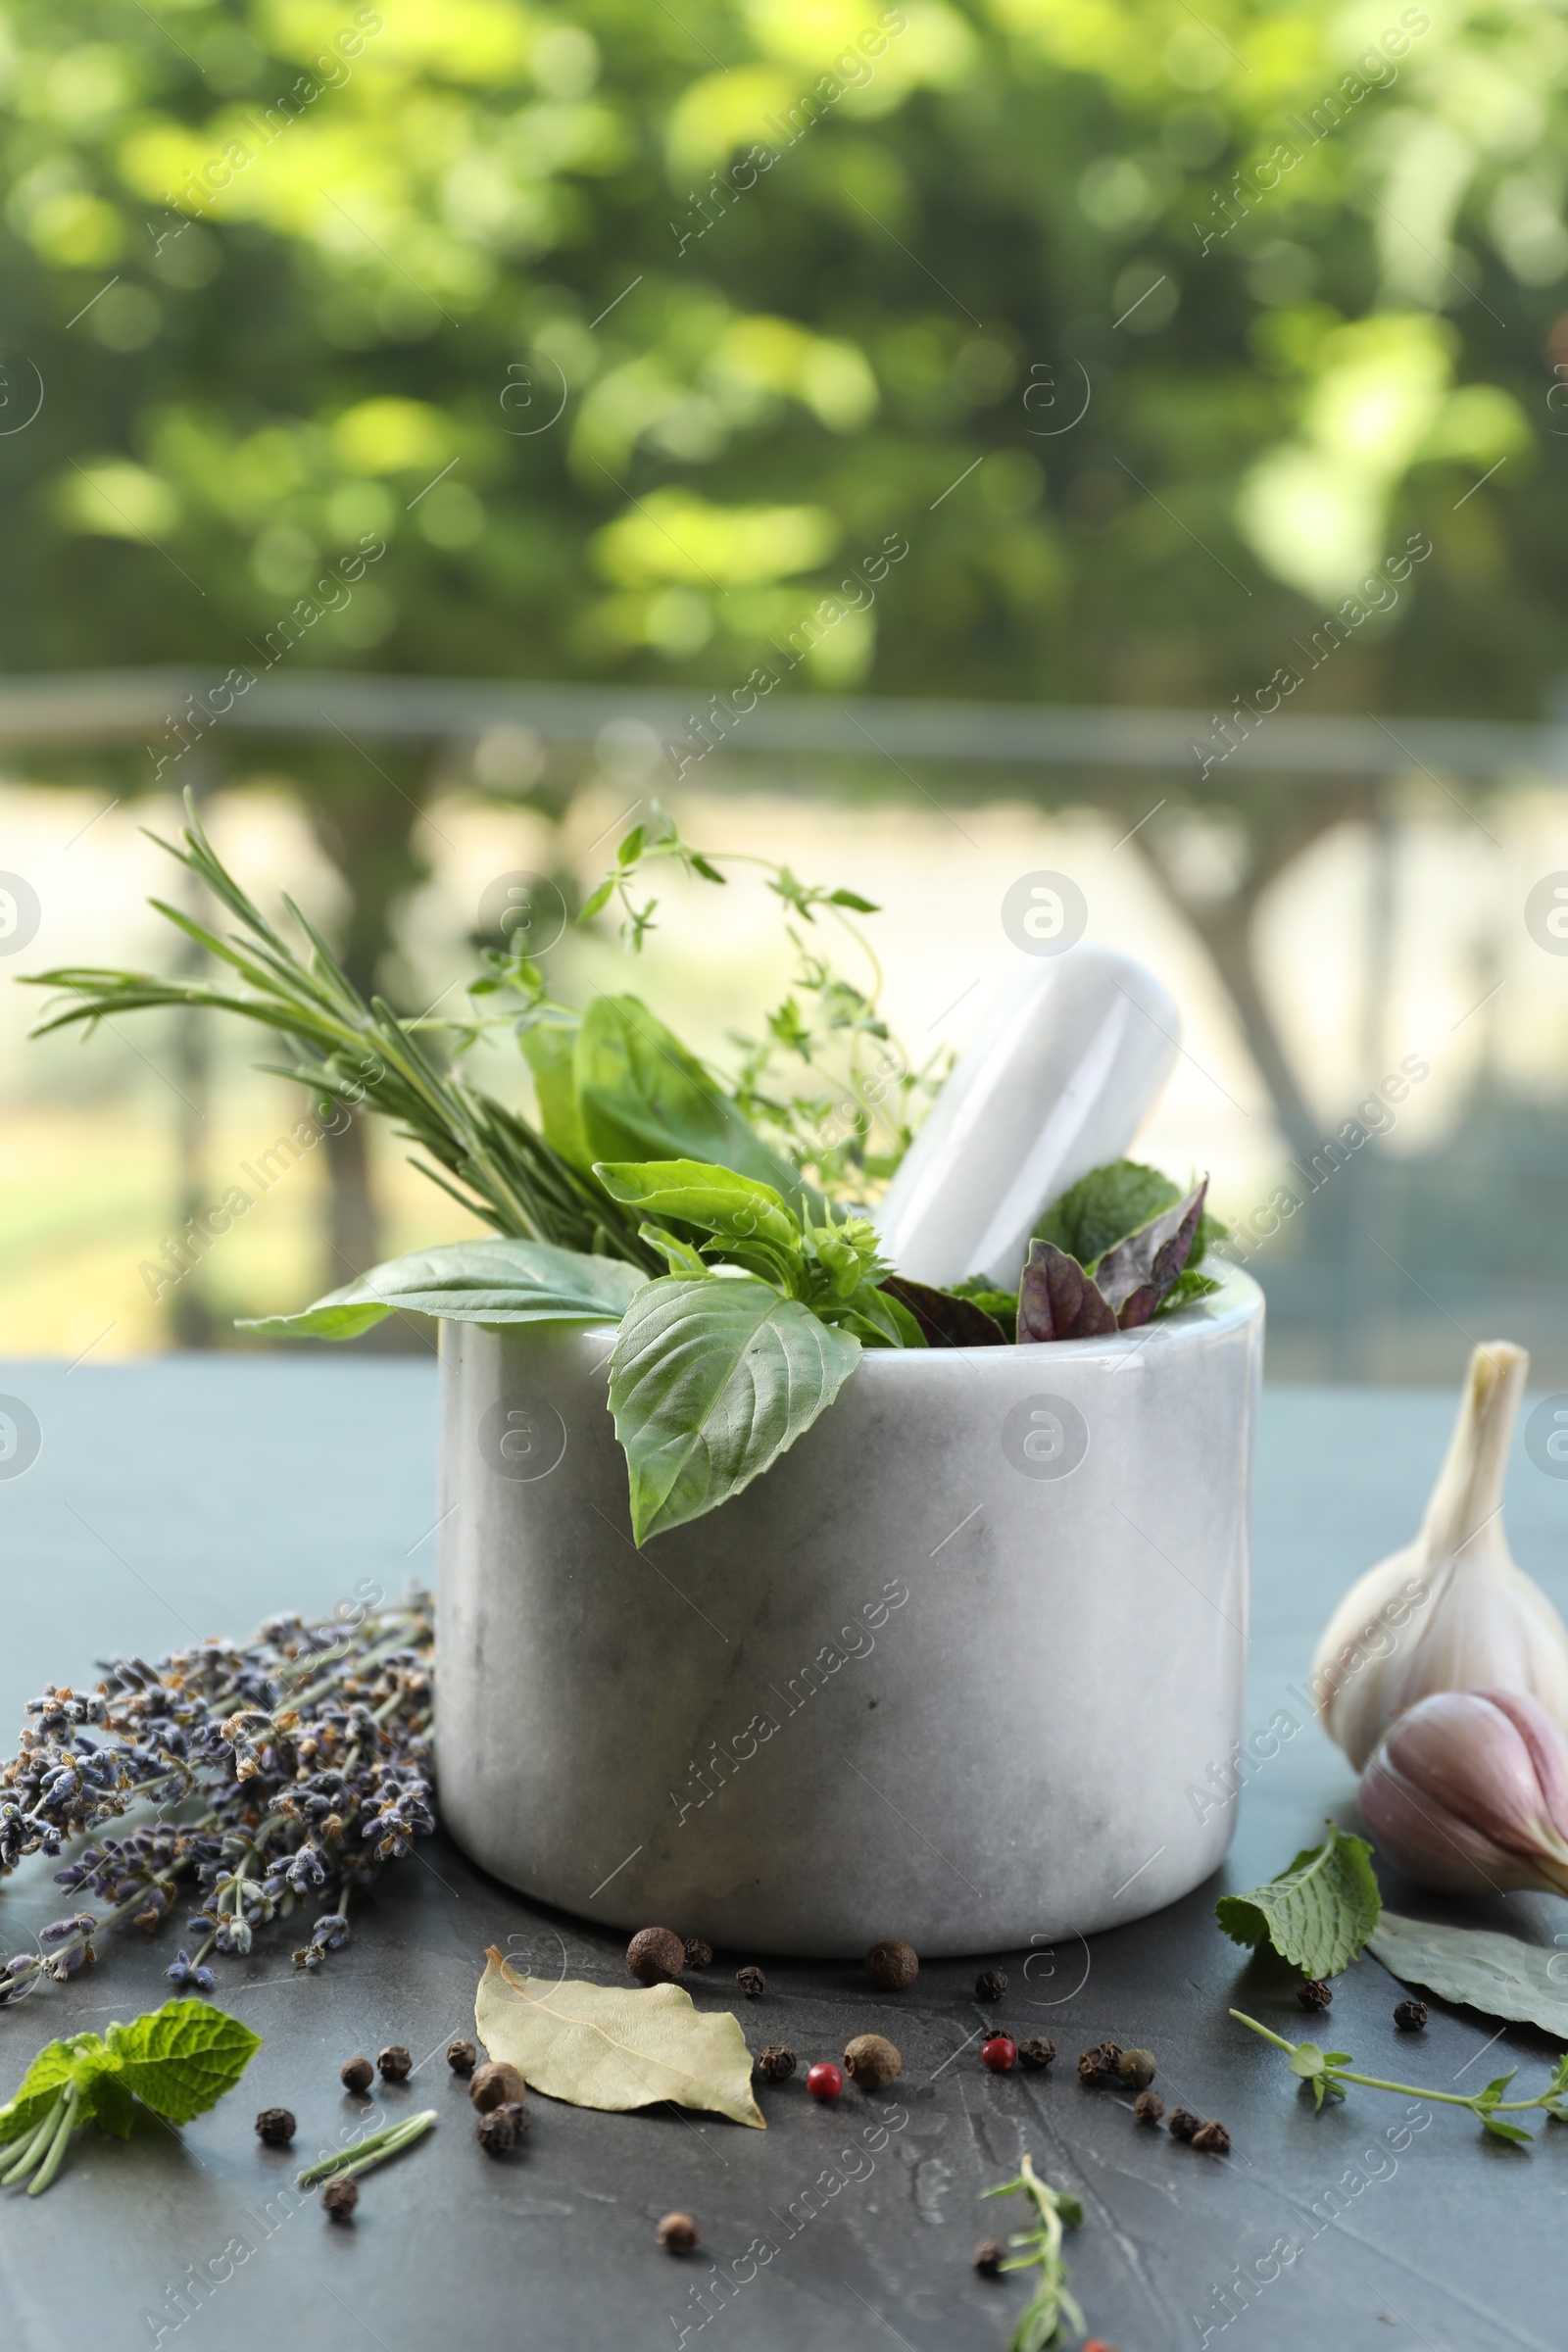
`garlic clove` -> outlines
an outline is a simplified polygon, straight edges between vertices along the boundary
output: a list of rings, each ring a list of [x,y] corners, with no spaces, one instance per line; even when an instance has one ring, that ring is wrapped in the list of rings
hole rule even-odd
[[[1313,1662],[1312,1687],[1324,1726],[1359,1771],[1396,1716],[1434,1692],[1482,1687],[1530,1694],[1568,1730],[1568,1630],[1545,1595],[1513,1564],[1503,1533],[1501,1493],[1511,1442],[1530,1361],[1525,1349],[1498,1340],[1474,1349],[1452,1437],[1417,1538],[1358,1580],[1329,1621]]]
[[[1514,1691],[1471,1690],[1435,1693],[1396,1718],[1361,1776],[1361,1816],[1379,1850],[1417,1884],[1441,1891],[1474,1894],[1528,1888],[1568,1893],[1568,1741],[1551,1716],[1535,1699]]]

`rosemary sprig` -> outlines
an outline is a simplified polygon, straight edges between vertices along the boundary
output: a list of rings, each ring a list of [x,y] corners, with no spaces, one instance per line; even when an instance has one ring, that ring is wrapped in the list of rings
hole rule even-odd
[[[1345,2083],[1353,2083],[1415,2099],[1456,2105],[1472,2112],[1490,2134],[1514,2142],[1533,2143],[1533,2133],[1497,2120],[1500,2115],[1542,2109],[1551,2118],[1568,2121],[1568,2049],[1560,2056],[1545,2089],[1531,2099],[1507,2100],[1502,2095],[1518,2072],[1516,2067],[1473,2094],[1459,2094],[1396,2082],[1355,2071],[1350,2053],[1324,2051],[1311,2042],[1294,2044],[1239,2010],[1231,2009],[1231,2016],[1292,2056],[1291,2072],[1312,2084],[1315,2107],[1320,2110],[1326,2097],[1343,2097]]]
[[[1036,2228],[1009,2236],[1008,2244],[1019,2250],[1000,2267],[1006,2272],[1038,2269],[1040,2277],[1036,2292],[1020,2317],[1010,2340],[1010,2352],[1049,2352],[1063,2341],[1064,2327],[1081,2333],[1085,2325],[1082,2312],[1067,2288],[1067,2268],[1061,2252],[1064,2229],[1082,2224],[1082,2204],[1067,2192],[1056,2190],[1035,2174],[1029,2154],[1024,2153],[1017,2178],[983,2193],[991,2197],[1023,2192],[1034,2209]]]
[[[398,1133],[429,1156],[412,1163],[492,1228],[505,1235],[621,1257],[655,1272],[659,1261],[637,1236],[635,1225],[594,1183],[556,1152],[527,1121],[432,1057],[417,1032],[446,1024],[403,1020],[381,998],[363,999],[318,933],[290,898],[283,901],[309,946],[308,957],[296,954],[219,860],[187,793],[183,848],[150,836],[197,877],[237,921],[239,929],[222,938],[167,902],[152,900],[156,910],[236,976],[237,985],[177,973],[163,977],[99,967],[62,967],[27,977],[27,984],[51,987],[73,1002],[48,1008],[34,1036],[80,1023],[91,1030],[117,1013],[172,1006],[202,1006],[235,1013],[273,1031],[293,1049],[291,1063],[259,1067],[297,1081],[353,1109],[363,1102],[399,1122]]]
[[[420,2137],[437,2121],[437,2110],[422,2111],[390,2125],[357,2143],[351,2150],[328,2156],[296,2175],[296,2185],[303,2188],[324,2180],[347,2180],[372,2170]]]

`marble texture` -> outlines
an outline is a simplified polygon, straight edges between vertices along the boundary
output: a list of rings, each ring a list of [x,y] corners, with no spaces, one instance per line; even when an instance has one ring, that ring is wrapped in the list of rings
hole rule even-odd
[[[606,1403],[611,1329],[443,1327],[439,1765],[443,1822],[470,1856],[511,1886],[610,1927],[662,1924],[754,1951],[848,1958],[894,1935],[933,1957],[1027,1945],[1128,1922],[1176,1899],[1218,1865],[1235,1814],[1191,1797],[1239,1737],[1246,1642],[1250,1485],[1262,1342],[1262,1294],[1233,1270],[1215,1297],[1143,1332],[1044,1348],[867,1353],[830,1410],[765,1477],[712,1515],[634,1547],[623,1464]]]
[[[1125,1154],[1163,1087],[1178,1052],[1181,1016],[1168,993],[1147,968],[1114,950],[1082,943],[1059,955],[1022,962],[953,1069],[875,1212],[884,1254],[906,1278],[944,1287],[982,1273],[1005,1289],[1015,1289],[1042,1210],[1086,1174]]]

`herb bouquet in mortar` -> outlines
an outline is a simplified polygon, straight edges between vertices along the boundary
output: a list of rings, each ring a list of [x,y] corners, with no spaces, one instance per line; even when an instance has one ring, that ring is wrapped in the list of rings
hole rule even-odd
[[[913,1071],[881,1018],[861,898],[763,867],[801,956],[795,989],[728,1074],[702,1062],[633,995],[600,996],[581,1013],[549,995],[537,961],[510,946],[485,952],[463,1015],[408,1021],[357,992],[303,914],[296,952],[223,868],[193,815],[177,855],[235,920],[226,936],[161,906],[223,969],[221,978],[61,969],[45,1029],[153,1006],[205,1004],[264,1024],[285,1043],[285,1070],[323,1099],[391,1116],[427,1173],[491,1230],[380,1266],[304,1311],[250,1326],[269,1334],[351,1337],[397,1310],[443,1325],[440,1782],[446,1822],[486,1866],[540,1896],[619,1924],[674,1915],[708,1937],[783,1950],[858,1952],[894,1923],[927,1951],[967,1950],[1135,1915],[1195,1884],[1218,1858],[1214,1825],[1152,1817],[1234,1738],[1245,1602],[1247,1481],[1262,1310],[1253,1285],[1211,1260],[1203,1193],[1122,1157],[1175,1054],[1176,1010],[1146,972],[1101,949],[1029,958],[915,1134],[937,1073]],[[1121,1814],[1095,1758],[1110,1738],[1098,1678],[1131,1610],[1171,1661],[1171,1700],[1120,1731]],[[618,897],[633,949],[653,919],[640,880],[659,859],[721,886],[720,866],[662,819],[629,833],[581,920]],[[534,1120],[473,1084],[464,1055],[496,1036],[514,1039],[533,1078]],[[868,956],[869,986],[845,981],[810,944],[831,923]],[[854,1849],[858,1869],[805,1886],[791,1855]],[[1136,1895],[1113,1912],[1119,1883],[1146,1864]]]

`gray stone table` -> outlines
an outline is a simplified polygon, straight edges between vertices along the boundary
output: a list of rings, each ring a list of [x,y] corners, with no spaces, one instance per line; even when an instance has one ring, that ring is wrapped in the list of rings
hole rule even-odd
[[[1354,1796],[1349,1771],[1309,1719],[1298,1690],[1326,1611],[1354,1574],[1412,1533],[1449,1423],[1447,1396],[1287,1390],[1267,1394],[1260,1445],[1248,1734],[1262,1734],[1226,1871],[1180,1905],[1088,1944],[986,1956],[1012,1978],[999,2013],[975,2003],[972,1965],[932,1964],[906,1996],[877,1996],[844,1965],[770,1964],[764,2000],[742,2008],[749,2036],[834,2057],[854,2031],[890,2032],[905,2055],[898,2100],[814,2106],[800,2078],[766,2097],[766,2134],[664,2110],[615,2118],[539,2100],[525,2152],[496,2164],[473,2145],[470,2111],[441,2053],[470,2014],[485,1945],[607,1984],[622,1981],[619,1941],[525,1902],[470,1868],[439,1836],[386,1875],[349,1948],[310,1978],[291,1968],[286,1928],[221,1974],[220,1997],[267,2037],[240,2090],[179,2136],[152,2128],[126,2147],[84,2134],[58,2184],[34,2203],[0,2193],[0,2343],[9,2352],[176,2346],[179,2352],[343,2352],[521,2344],[531,2352],[1001,2352],[1025,2290],[971,2274],[972,2247],[1014,2210],[977,2201],[1025,2151],[1086,2206],[1070,2265],[1093,2332],[1122,2352],[1550,2348],[1568,2341],[1568,2131],[1520,2153],[1484,2138],[1466,2115],[1362,2093],[1315,2118],[1276,2054],[1228,2020],[1233,2001],[1298,2038],[1310,2032],[1284,1978],[1241,1953],[1213,1926],[1213,1896],[1270,1875]],[[0,1481],[0,1722],[6,1755],[26,1695],[119,1646],[156,1654],[206,1631],[244,1633],[280,1606],[324,1611],[368,1578],[394,1592],[432,1565],[435,1490],[433,1367],[321,1353],[102,1368],[0,1364],[0,1388],[37,1414],[43,1451],[24,1476]],[[296,2164],[254,2138],[255,2108],[287,2103],[312,2153],[345,2126],[338,2063],[397,2038],[422,2062],[384,2105],[435,2104],[442,2123],[417,2151],[369,2179],[351,2230],[278,2195]],[[1340,1983],[1328,2038],[1372,2071],[1466,2088],[1516,2062],[1537,2082],[1549,2042],[1439,2004],[1422,2039],[1395,2034],[1396,1984],[1367,1959]],[[95,1968],[0,2015],[0,2090],[8,2093],[42,2041],[157,2004],[168,1951],[122,1937]],[[1207,2158],[1136,2126],[1124,2100],[1076,2082],[1075,2054],[1105,2035],[1153,2047],[1165,2095],[1227,2122],[1235,2153]],[[1568,1486],[1541,1475],[1519,1449],[1508,1495],[1515,1553],[1568,1604]],[[992,2078],[978,2064],[977,2029],[991,2015],[1060,2045],[1052,2075]],[[1132,1623],[1116,1655],[1097,1660],[1109,1706],[1136,1709],[1149,1659]],[[1516,1934],[1568,1942],[1568,1905],[1517,1895],[1494,1911]],[[19,1932],[64,1906],[33,1862],[0,1895]],[[699,2217],[704,2251],[683,2265],[656,2248],[655,2220],[672,2207]],[[725,1953],[693,1987],[700,2006],[724,2003],[743,1953]]]

